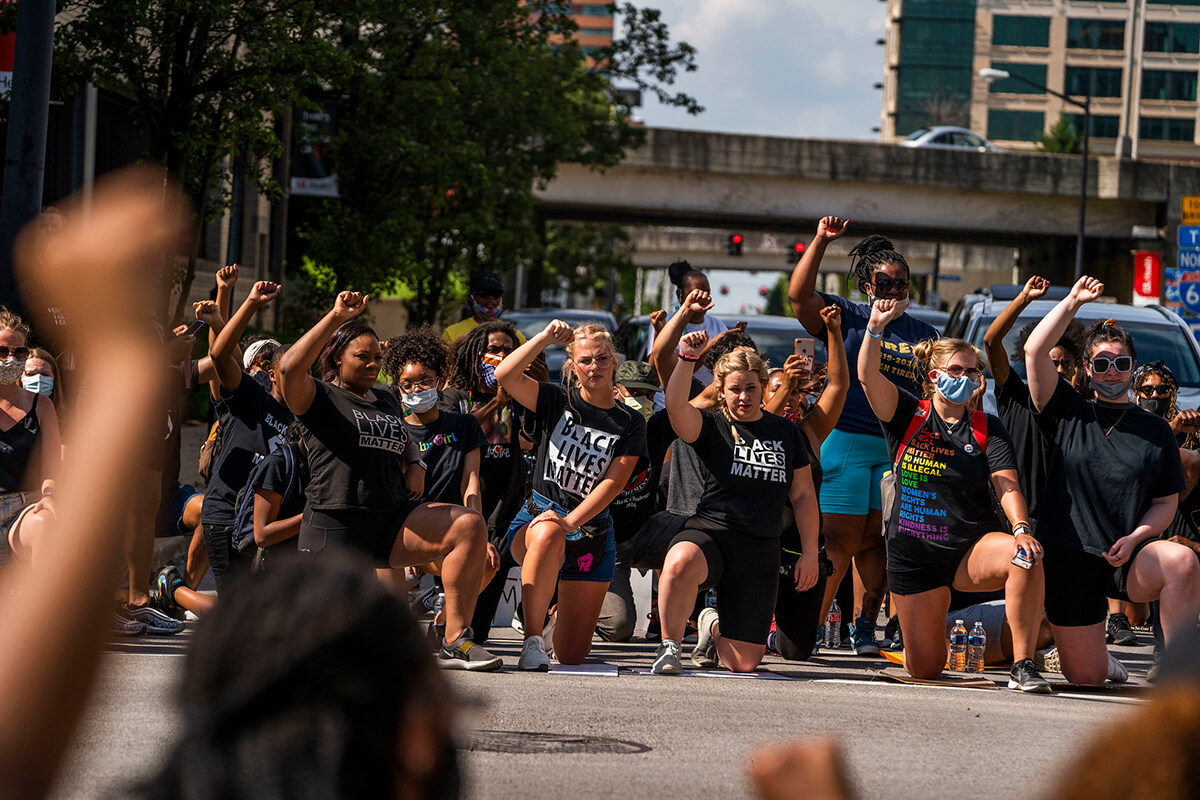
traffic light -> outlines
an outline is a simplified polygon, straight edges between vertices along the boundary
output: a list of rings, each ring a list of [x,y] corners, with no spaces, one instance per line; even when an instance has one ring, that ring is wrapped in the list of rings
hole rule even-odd
[[[801,241],[796,241],[791,244],[786,257],[789,263],[794,264],[804,252],[806,245]]]
[[[727,238],[727,254],[731,256],[742,256],[743,236],[739,233],[730,233]]]

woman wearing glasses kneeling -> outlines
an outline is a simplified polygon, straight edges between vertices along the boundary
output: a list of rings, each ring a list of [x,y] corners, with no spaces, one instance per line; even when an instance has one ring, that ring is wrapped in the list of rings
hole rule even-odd
[[[1101,684],[1110,672],[1105,643],[1105,624],[1109,597],[1136,602],[1161,601],[1160,616],[1167,644],[1194,628],[1200,611],[1200,563],[1186,546],[1158,539],[1173,519],[1185,481],[1175,437],[1168,422],[1130,402],[1130,389],[1137,356],[1131,335],[1111,320],[1098,321],[1088,330],[1083,353],[1087,381],[1081,393],[1059,378],[1048,353],[1081,306],[1100,297],[1104,284],[1085,275],[1035,329],[1025,345],[1030,394],[1038,415],[1038,424],[1053,444],[1045,498],[1039,508],[1038,535],[1045,549],[1046,591],[1045,607],[1067,680],[1075,683]]]
[[[1026,503],[1018,487],[1015,457],[1010,436],[997,417],[968,409],[967,404],[982,385],[983,356],[973,345],[955,338],[920,342],[913,348],[923,385],[923,401],[900,388],[880,372],[880,340],[888,324],[902,311],[894,300],[882,300],[873,306],[858,360],[858,374],[867,398],[882,427],[891,460],[896,491],[887,526],[887,571],[904,638],[905,669],[916,678],[935,678],[947,661],[945,622],[952,588],[968,592],[1005,590],[1006,614],[1012,633],[1014,660],[1008,688],[1043,693],[1051,690],[1033,663],[1045,587],[1041,564],[1041,550],[1026,519]],[[991,488],[1010,523],[1004,526],[995,514]]]

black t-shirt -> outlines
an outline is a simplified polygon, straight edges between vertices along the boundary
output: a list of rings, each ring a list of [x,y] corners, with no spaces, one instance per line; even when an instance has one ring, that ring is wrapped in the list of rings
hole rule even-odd
[[[203,524],[230,525],[234,523],[236,495],[245,485],[253,467],[267,455],[282,445],[285,432],[294,415],[253,380],[244,374],[236,390],[223,397],[218,404],[223,414],[220,450],[204,495],[202,518]]]
[[[666,411],[662,410],[651,415],[646,424],[646,440],[648,456],[640,457],[624,489],[610,506],[617,541],[623,541],[635,535],[644,523],[655,511],[657,488],[667,450],[677,437],[671,425]]]
[[[1112,406],[1088,401],[1061,378],[1050,400],[1036,419],[1051,444],[1051,459],[1040,507],[1037,535],[1038,539],[1102,556],[1116,540],[1134,531],[1154,499],[1184,491],[1185,481],[1175,437],[1166,421],[1133,405]]]
[[[415,414],[405,417],[411,436],[417,443],[426,466],[424,499],[429,502],[464,503],[461,489],[466,455],[473,450],[481,450],[487,446],[480,424],[474,417],[468,414],[442,411],[431,425],[425,426],[417,423]]]
[[[999,418],[1011,436],[1017,461],[1019,486],[1026,501],[1031,523],[1036,521],[1039,503],[1044,489],[1051,447],[1036,421],[1036,413],[1026,384],[1014,370],[1010,370],[1008,379],[997,387],[996,396]]]
[[[888,569],[901,573],[960,558],[963,551],[987,532],[1009,530],[996,516],[989,476],[998,471],[1018,466],[1010,437],[998,418],[987,414],[986,451],[981,453],[968,413],[952,426],[946,423],[931,404],[928,418],[907,444],[897,474],[895,506],[887,526]],[[898,390],[897,408],[891,420],[881,424],[892,464],[911,422],[920,407],[918,399],[904,390]]]
[[[757,421],[743,422],[729,419],[719,412],[703,411],[700,435],[690,444],[707,470],[706,485],[695,515],[719,526],[745,535],[764,538],[779,538],[782,527],[782,509],[788,498],[795,470],[809,465],[808,451],[796,426],[783,418],[765,411]]]
[[[270,454],[264,459],[261,469],[254,475],[251,490],[264,490],[274,492],[281,495],[281,504],[277,519],[285,519],[302,513],[305,505],[304,491],[310,480],[310,474],[307,461],[299,454],[299,445],[292,444],[283,446]],[[289,461],[284,454],[285,449],[290,449],[293,457],[289,462],[295,465],[294,474],[287,467]]]
[[[372,389],[369,400],[326,382],[317,381],[315,394],[311,407],[300,417],[308,431],[305,441],[308,450],[311,478],[306,495],[308,503],[314,510],[360,509],[381,512],[395,511],[408,500],[403,473],[404,454],[410,438],[399,401],[388,390]]]
[[[533,488],[547,498],[569,509],[579,504],[603,478],[612,462],[620,456],[646,456],[646,423],[640,413],[618,402],[612,408],[599,408],[584,401],[577,388],[569,389],[550,383],[540,383],[535,415],[542,433],[539,439]]]
[[[528,412],[510,401],[508,405],[499,409],[480,424],[485,443],[481,454],[480,467],[481,501],[484,515],[491,530],[506,530],[523,499],[526,476],[525,462],[520,445],[520,432],[522,417]],[[488,394],[473,394],[459,388],[448,388],[442,392],[438,406],[440,410],[468,414],[489,403],[495,396]]]

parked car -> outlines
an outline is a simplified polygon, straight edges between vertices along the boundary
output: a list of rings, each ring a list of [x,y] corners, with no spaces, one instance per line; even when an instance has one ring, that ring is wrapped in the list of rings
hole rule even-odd
[[[718,314],[718,318],[730,328],[743,319],[747,322],[746,332],[755,340],[759,353],[767,359],[770,366],[782,366],[787,357],[794,352],[794,339],[799,338],[813,338],[794,317],[767,315],[752,315],[742,316]],[[630,359],[646,361],[649,353],[649,317],[644,315],[628,319],[621,326],[616,335],[617,348]],[[818,340],[816,344],[816,360],[823,363],[828,359],[824,345]]]
[[[906,312],[909,316],[931,325],[940,333],[944,333],[946,325],[951,315],[947,312],[925,306],[911,305]]]
[[[559,319],[573,326],[577,326],[589,322],[596,322],[602,325],[611,333],[615,332],[618,326],[613,315],[609,312],[584,309],[520,309],[504,313],[502,319],[514,325],[527,339],[540,332],[552,320]],[[561,368],[566,358],[565,347],[554,345],[544,350],[551,381],[559,381],[561,374]]]
[[[979,152],[1002,152],[982,136],[967,129],[953,126],[932,126],[914,131],[897,144],[904,147],[944,149],[957,150],[973,150]]]

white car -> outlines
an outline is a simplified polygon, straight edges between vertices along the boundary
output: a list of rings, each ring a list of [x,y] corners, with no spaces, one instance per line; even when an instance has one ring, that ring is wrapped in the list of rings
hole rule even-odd
[[[906,147],[965,150],[973,150],[979,152],[1002,152],[982,136],[964,128],[949,126],[937,126],[917,129],[897,144]]]

